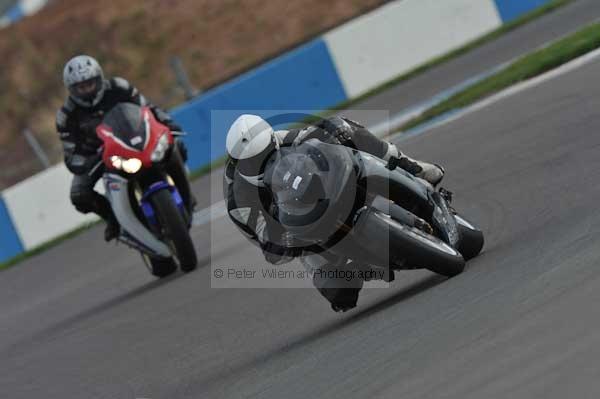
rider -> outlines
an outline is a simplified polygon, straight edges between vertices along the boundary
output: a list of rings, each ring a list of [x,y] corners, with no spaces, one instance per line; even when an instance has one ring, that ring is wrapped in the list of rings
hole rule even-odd
[[[317,139],[325,142],[338,144],[366,152],[398,166],[412,174],[427,181],[433,185],[438,185],[444,175],[444,170],[439,166],[410,158],[399,151],[395,145],[378,138],[361,125],[349,119],[336,116],[321,120],[317,124],[300,129],[275,131],[266,121],[255,115],[242,115],[232,125],[225,140],[229,159],[226,166],[224,180],[228,213],[232,221],[252,242],[260,247],[267,261],[274,264],[279,264],[291,261],[295,257],[305,256],[307,251],[282,244],[286,242],[286,233],[279,223],[274,222],[270,194],[263,181],[266,159],[281,147],[299,144],[310,139]],[[313,283],[322,295],[330,302],[334,311],[345,311],[355,307],[363,281],[347,281],[343,287],[318,278],[316,272],[313,276]],[[348,268],[348,265],[329,259],[326,265],[318,266],[321,270],[334,267]],[[389,282],[394,277],[388,274],[386,278]]]
[[[120,228],[109,202],[104,196],[94,190],[94,186],[104,172],[100,149],[103,143],[96,134],[96,128],[102,121],[104,116],[118,103],[125,102],[150,107],[157,120],[175,132],[183,131],[167,113],[149,103],[141,93],[125,79],[118,77],[105,79],[101,65],[93,58],[86,55],[79,55],[68,61],[64,68],[62,81],[70,94],[56,115],[56,127],[63,145],[64,159],[66,166],[74,175],[71,186],[70,195],[71,202],[80,213],[94,212],[106,221],[105,240],[110,241],[118,236]],[[193,197],[189,188],[184,163],[187,157],[187,153],[182,141],[178,139],[176,149],[167,167],[188,206],[193,206]]]

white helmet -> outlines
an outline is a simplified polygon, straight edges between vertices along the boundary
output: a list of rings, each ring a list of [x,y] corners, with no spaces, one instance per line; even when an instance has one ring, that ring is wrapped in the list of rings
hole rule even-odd
[[[228,155],[232,158],[238,161],[238,169],[245,177],[262,175],[263,163],[272,152],[278,148],[278,143],[273,128],[264,119],[255,115],[245,114],[238,117],[229,129],[226,140],[226,146]]]
[[[68,90],[71,97],[78,105],[86,107],[92,107],[98,104],[103,97],[106,88],[103,71],[98,62],[93,58],[86,55],[80,55],[73,58],[66,63],[63,73],[63,81],[65,86]]]

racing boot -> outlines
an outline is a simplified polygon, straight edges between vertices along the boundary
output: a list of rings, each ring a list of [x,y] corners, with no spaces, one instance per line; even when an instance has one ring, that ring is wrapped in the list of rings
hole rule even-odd
[[[413,159],[400,152],[399,157],[390,157],[388,165],[399,167],[415,176],[428,182],[435,187],[442,181],[445,173],[444,169],[439,165]]]
[[[107,223],[105,229],[104,234],[104,238],[106,242],[109,242],[119,237],[120,233],[120,226],[116,220],[111,220],[106,222]]]
[[[118,238],[120,234],[120,225],[117,220],[110,204],[106,198],[102,196],[98,196],[96,204],[96,212],[106,223],[106,227],[104,233],[104,238],[106,242],[112,241],[114,239]]]

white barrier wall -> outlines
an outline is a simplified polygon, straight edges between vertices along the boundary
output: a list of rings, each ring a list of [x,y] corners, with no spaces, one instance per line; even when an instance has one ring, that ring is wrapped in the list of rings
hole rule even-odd
[[[48,0],[20,0],[20,5],[24,15],[30,15],[37,12],[38,11],[44,7],[48,2]]]
[[[78,213],[74,208],[69,199],[70,185],[73,176],[62,163],[46,170],[4,191],[3,195],[6,206],[25,250],[33,248],[60,235],[68,232],[86,222],[94,221],[98,217]]]
[[[442,55],[500,26],[502,22],[495,4],[492,0],[403,0],[393,2],[341,26],[328,33],[324,37],[346,91],[348,97],[353,98],[403,73],[411,70],[438,56]]]

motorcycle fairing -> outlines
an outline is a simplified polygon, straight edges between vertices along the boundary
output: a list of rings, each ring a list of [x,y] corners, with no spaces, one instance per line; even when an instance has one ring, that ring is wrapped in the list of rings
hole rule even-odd
[[[438,192],[433,192],[430,194],[432,202],[436,205],[432,215],[432,220],[435,226],[441,233],[444,241],[453,246],[457,245],[460,238],[458,231],[457,222],[453,214],[448,207],[447,202],[442,198]]]
[[[116,217],[120,225],[128,234],[129,238],[139,243],[142,247],[147,249],[146,253],[153,256],[170,257],[172,256],[170,248],[159,240],[140,222],[131,206],[129,194],[129,184],[128,180],[116,174],[109,173],[105,173],[104,177],[104,181],[106,189],[106,196],[110,202]]]
[[[100,139],[104,142],[103,161],[108,169],[114,169],[110,157],[119,156],[126,159],[137,158],[141,160],[143,167],[148,168],[154,163],[151,158],[152,153],[161,137],[166,134],[168,138],[169,145],[173,145],[174,139],[169,128],[158,121],[154,116],[149,107],[140,107],[134,104],[123,103],[118,105],[108,114],[103,123],[98,126],[96,131]]]
[[[414,206],[422,218],[427,219],[426,214],[431,215],[431,220],[445,242],[453,246],[457,245],[459,238],[458,230],[454,216],[448,207],[447,203],[438,192],[430,191],[425,184],[408,172],[398,168],[391,171],[386,167],[384,161],[370,155],[361,153],[361,159],[364,165],[363,174],[369,191],[376,193],[388,198],[393,198],[397,204],[406,210],[412,211]]]

